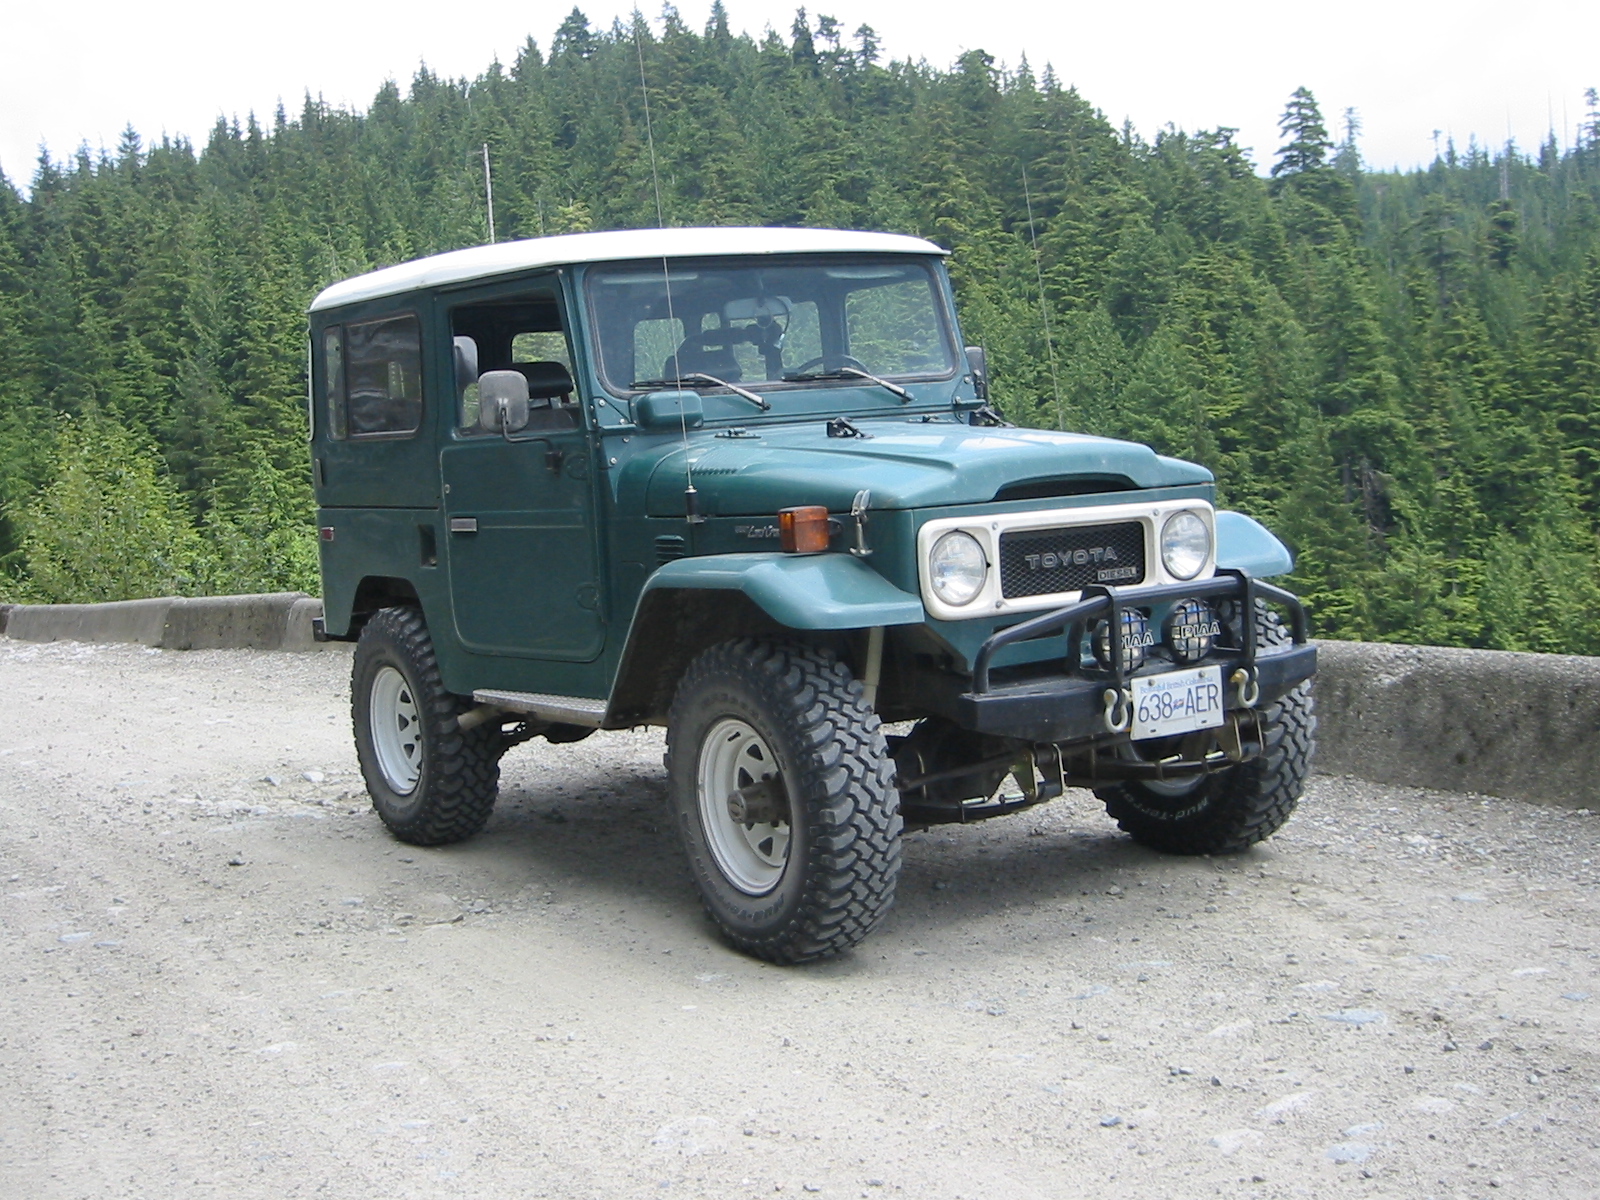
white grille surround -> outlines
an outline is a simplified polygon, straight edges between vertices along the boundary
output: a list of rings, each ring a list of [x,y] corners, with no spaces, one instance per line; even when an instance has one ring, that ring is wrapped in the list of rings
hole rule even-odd
[[[1195,499],[1182,499],[937,518],[924,523],[918,531],[917,548],[919,586],[924,606],[932,618],[950,621],[1045,611],[1078,601],[1082,592],[1077,590],[1008,598],[1002,595],[1000,573],[1000,537],[1006,533],[1072,529],[1135,522],[1143,529],[1145,556],[1144,586],[1209,579],[1215,572],[1216,546],[1215,509],[1209,502]],[[969,603],[957,607],[944,601],[932,590],[928,564],[934,544],[946,533],[958,530],[974,538],[983,549],[989,568],[983,587]],[[1167,572],[1160,556],[1159,539],[1162,527],[1176,512],[1191,511],[1204,521],[1211,536],[1211,550],[1202,569],[1190,580],[1180,580]],[[1112,581],[1110,586],[1137,586]]]

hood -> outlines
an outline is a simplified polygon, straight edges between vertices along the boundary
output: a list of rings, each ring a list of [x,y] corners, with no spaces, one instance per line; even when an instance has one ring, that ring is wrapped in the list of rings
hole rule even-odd
[[[992,502],[1003,487],[1064,479],[1103,480],[1112,488],[1152,488],[1211,482],[1214,476],[1203,467],[1158,455],[1144,445],[1084,435],[1020,428],[992,428],[940,423],[857,422],[870,438],[831,438],[821,422],[751,428],[747,437],[697,435],[687,449],[703,513],[718,516],[768,515],[788,505],[823,504],[833,511],[847,510],[859,489],[871,489],[873,509],[906,509]],[[661,456],[629,464],[623,475],[648,470],[647,512],[656,517],[682,514],[685,448],[663,444]]]

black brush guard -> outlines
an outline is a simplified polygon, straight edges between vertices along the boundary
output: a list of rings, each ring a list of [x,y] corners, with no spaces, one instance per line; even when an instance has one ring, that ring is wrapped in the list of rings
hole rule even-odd
[[[1308,643],[1305,611],[1294,594],[1230,569],[1207,580],[1150,587],[1115,588],[1097,585],[1086,588],[1077,602],[996,632],[983,643],[974,662],[971,690],[957,697],[956,723],[972,731],[1038,743],[1079,744],[1125,737],[1128,724],[1118,719],[1118,704],[1126,704],[1130,678],[1214,665],[1222,667],[1228,710],[1248,708],[1273,700],[1316,673],[1316,648]],[[1126,669],[1121,636],[1110,636],[1110,668],[1086,668],[1078,663],[1079,648],[1090,622],[1105,618],[1113,631],[1120,630],[1123,610],[1189,598],[1236,601],[1239,646],[1215,648],[1197,663],[1183,664],[1149,660],[1135,672]],[[1004,646],[1065,631],[1069,648],[1063,674],[998,685],[991,681],[991,663]],[[1254,614],[1257,599],[1281,605],[1289,613],[1293,644],[1259,648]]]

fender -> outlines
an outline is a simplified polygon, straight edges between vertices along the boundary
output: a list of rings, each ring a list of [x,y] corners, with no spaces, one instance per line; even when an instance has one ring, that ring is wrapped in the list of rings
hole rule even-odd
[[[1216,568],[1242,570],[1254,577],[1263,578],[1290,573],[1295,561],[1287,547],[1274,535],[1254,519],[1239,512],[1220,510],[1215,513],[1216,538]]]
[[[739,591],[781,626],[798,630],[845,630],[894,625],[919,624],[926,619],[920,598],[896,587],[858,559],[837,553],[806,555],[779,553],[746,553],[683,558],[663,565],[647,580],[639,601],[641,609],[652,592],[667,589]]]

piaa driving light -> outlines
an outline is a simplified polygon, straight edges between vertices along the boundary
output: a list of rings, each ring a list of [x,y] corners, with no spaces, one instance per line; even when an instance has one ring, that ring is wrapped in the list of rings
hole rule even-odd
[[[960,531],[950,531],[935,542],[929,557],[929,579],[932,590],[944,602],[953,606],[961,606],[971,602],[983,588],[988,574],[988,565],[982,546],[970,535]]]
[[[1207,524],[1196,512],[1184,510],[1169,516],[1162,529],[1160,539],[1160,549],[1163,565],[1172,577],[1184,581],[1195,579],[1211,556],[1211,534]]]
[[[823,506],[794,506],[780,510],[778,514],[781,550],[791,553],[821,553],[829,549],[829,511]]]
[[[1139,609],[1123,609],[1121,615],[1122,664],[1125,670],[1133,670],[1144,664],[1148,649],[1154,641],[1147,617]],[[1091,633],[1093,655],[1100,666],[1108,670],[1112,667],[1111,623],[1103,619],[1095,623]]]
[[[1173,607],[1165,626],[1165,641],[1175,660],[1182,663],[1196,662],[1207,654],[1222,630],[1209,605],[1200,599],[1190,598],[1181,601]]]

